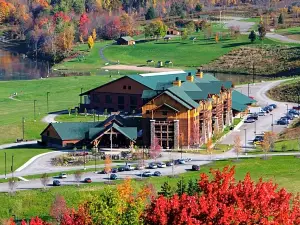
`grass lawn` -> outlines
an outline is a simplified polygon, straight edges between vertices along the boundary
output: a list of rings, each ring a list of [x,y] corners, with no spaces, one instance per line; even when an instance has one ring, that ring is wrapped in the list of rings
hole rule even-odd
[[[295,40],[300,40],[300,27],[291,27],[289,28],[276,30],[275,32],[283,35]]]
[[[7,156],[7,173],[10,173],[11,169],[12,157],[13,154],[14,156],[14,170],[18,169],[21,166],[25,163],[31,158],[39,154],[45,153],[51,151],[50,149],[36,148],[13,148],[15,149],[10,149],[2,150],[0,153],[0,174],[5,174],[5,156],[4,152],[6,152]]]
[[[122,46],[114,45],[107,48],[104,51],[105,56],[110,60],[115,61],[119,60],[121,64],[127,64],[146,65],[146,61],[150,59],[156,61],[154,62],[172,60],[174,67],[196,67],[210,62],[229,52],[234,48],[250,44],[247,35],[243,35],[237,39],[226,39],[225,36],[223,41],[220,37],[219,43],[215,43],[214,37],[209,40],[203,40],[203,34],[199,34],[196,41],[193,43],[190,39],[182,41],[178,39],[174,39],[167,42],[163,40],[155,41],[151,41],[144,43],[139,43],[134,46]],[[275,42],[265,38],[264,44],[272,44],[277,42]]]
[[[56,117],[55,120],[59,122],[94,122],[94,116],[92,115],[85,115],[87,116],[80,114],[76,116],[75,114],[68,115],[70,114],[64,114]],[[108,117],[100,115],[99,117],[99,121],[102,121],[106,119]],[[98,121],[98,117],[99,116],[95,115],[95,121]]]
[[[0,209],[0,218],[6,218],[14,214],[19,218],[28,218],[37,215],[45,219],[48,218],[50,206],[54,200],[55,196],[59,194],[64,196],[69,206],[76,206],[84,200],[92,198],[91,194],[96,195],[102,191],[103,191],[104,183],[95,183],[88,185],[81,185],[79,188],[74,186],[64,187],[52,188],[45,192],[40,190],[35,190],[18,192],[14,197],[4,193],[0,193],[0,200],[2,203]],[[236,169],[236,179],[241,181],[249,170],[252,178],[257,181],[261,177],[265,180],[271,179],[281,187],[285,187],[290,192],[295,193],[299,191],[300,181],[298,178],[300,170],[300,159],[289,156],[286,157],[271,157],[273,158],[268,160],[254,159],[243,159],[238,162],[226,161],[218,161],[206,166],[201,167],[201,172],[208,173],[210,168],[222,168],[227,165],[235,165]],[[183,177],[184,180],[195,179],[199,178],[199,172],[188,172],[181,175],[177,178],[165,178],[167,177],[154,178],[154,177],[147,179],[143,182],[133,182],[133,186],[137,189],[142,185],[146,183],[151,183],[159,190],[164,181],[169,181],[171,185],[175,187],[176,183]]]
[[[25,139],[38,139],[41,132],[46,126],[46,124],[41,122],[42,117],[46,115],[47,111],[46,92],[50,92],[49,97],[49,111],[55,111],[67,109],[71,107],[77,106],[80,100],[79,95],[81,88],[85,91],[94,88],[119,77],[120,76],[113,76],[111,77],[103,75],[101,76],[64,77],[58,78],[53,78],[37,80],[23,81],[4,81],[0,82],[0,144],[13,142],[18,138],[22,138],[22,117],[25,117]],[[34,122],[34,100],[36,100],[36,122]],[[8,98],[15,92],[19,93],[14,100]]]

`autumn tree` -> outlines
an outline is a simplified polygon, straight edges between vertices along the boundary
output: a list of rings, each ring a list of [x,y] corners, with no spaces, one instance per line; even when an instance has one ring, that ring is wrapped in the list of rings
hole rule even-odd
[[[265,154],[265,159],[267,159],[267,158],[266,154],[272,149],[274,148],[274,144],[277,136],[274,132],[266,132],[264,135],[264,137],[262,143],[261,142],[262,149]]]
[[[235,151],[237,156],[237,160],[239,159],[239,155],[241,151],[241,139],[239,135],[235,135],[234,138],[234,151]]]
[[[77,183],[77,185],[78,187],[81,180],[82,176],[82,171],[78,170],[77,170],[74,175],[74,177]]]
[[[88,39],[88,45],[89,49],[92,49],[94,45],[94,41],[92,36],[90,35]]]
[[[88,37],[89,29],[90,20],[87,14],[85,13],[84,13],[80,16],[79,25],[79,31],[80,35],[82,35],[85,40]]]
[[[93,29],[92,33],[92,37],[95,42],[97,38],[97,36],[96,29]]]
[[[215,38],[215,42],[218,43],[219,41],[219,37],[218,33],[216,33]]]
[[[181,32],[181,38],[182,40],[186,40],[188,38],[188,34],[187,29],[183,29]]]
[[[65,199],[63,196],[59,195],[57,195],[55,199],[50,208],[50,216],[54,219],[59,223],[60,223],[62,219],[64,214],[68,212],[68,210]]]
[[[85,203],[84,203],[80,205],[79,204],[78,210],[73,209],[66,211],[63,215],[61,219],[60,225],[92,225],[92,219],[89,213],[89,210]]]
[[[242,224],[288,224],[300,224],[300,199],[299,195],[294,197],[284,189],[278,189],[278,186],[271,181],[265,182],[261,179],[257,182],[253,181],[248,172],[243,181],[236,181],[234,167],[225,167],[222,171],[211,169],[210,172],[212,179],[205,173],[201,174],[198,184],[201,194],[197,193],[191,196],[184,194],[181,197],[176,194],[169,198],[162,195],[152,200],[151,204],[147,207],[142,217],[144,224],[167,225],[202,224],[209,224],[213,225],[226,224]]]
[[[209,138],[206,144],[206,149],[208,154],[212,155],[213,151],[213,143],[211,138]]]
[[[107,175],[108,173],[108,179],[110,179],[110,175],[112,167],[112,161],[110,155],[105,155],[105,159],[104,163],[105,165],[104,170]]]
[[[153,142],[150,147],[149,154],[150,154],[150,158],[154,159],[156,162],[157,156],[158,158],[160,154],[162,150],[162,149],[159,143],[159,139],[155,136]]]
[[[260,25],[258,29],[260,40],[263,40],[266,34],[266,30],[264,26],[265,25]]]
[[[121,15],[120,20],[120,29],[121,35],[132,36],[134,35],[134,23],[133,18],[126,13],[125,13]]]
[[[43,174],[42,175],[40,179],[42,184],[44,188],[45,189],[48,184],[50,180],[49,175],[45,173]]]

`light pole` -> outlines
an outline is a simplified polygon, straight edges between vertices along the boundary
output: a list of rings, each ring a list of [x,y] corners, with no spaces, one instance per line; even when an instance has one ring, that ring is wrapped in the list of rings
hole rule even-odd
[[[81,91],[80,100],[80,104],[82,104],[82,98],[83,88],[81,86]]]
[[[244,129],[245,133],[245,140],[244,151],[246,152],[247,138],[247,129]]]
[[[286,104],[287,108],[287,115],[288,113],[288,104]]]
[[[24,142],[25,136],[25,119],[26,118],[22,117],[22,138]]]
[[[250,94],[250,83],[248,83],[248,98]]]
[[[254,134],[256,137],[256,120],[254,123]]]
[[[272,117],[271,129],[273,133],[274,122],[273,124],[273,115],[274,114],[270,114]]]
[[[86,151],[86,147],[84,144],[82,148],[84,151],[84,170],[86,170],[86,152],[85,149]]]
[[[34,100],[34,122],[36,122],[36,104],[37,100]]]
[[[7,179],[7,156],[6,152],[4,152],[5,160],[5,179]]]
[[[50,92],[47,92],[47,113],[49,113],[49,96]]]
[[[12,163],[11,168],[12,178],[14,178],[14,155],[12,155]]]

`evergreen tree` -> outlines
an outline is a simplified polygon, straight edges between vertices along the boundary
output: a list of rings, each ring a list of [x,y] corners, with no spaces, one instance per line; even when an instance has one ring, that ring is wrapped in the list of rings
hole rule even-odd
[[[186,192],[186,188],[187,186],[184,180],[182,179],[178,181],[177,184],[177,188],[176,193],[180,196],[184,193]]]
[[[202,5],[198,3],[195,8],[196,13],[197,12],[201,12],[202,10]]]
[[[155,18],[156,16],[155,15],[155,11],[152,5],[151,7],[149,7],[146,14],[145,15],[145,19],[147,20],[151,20]]]
[[[262,25],[260,25],[258,29],[260,39],[263,40],[266,34],[266,30],[264,26]]]
[[[253,43],[256,39],[256,35],[254,30],[253,29],[250,33],[248,38],[252,41],[250,42]]]
[[[284,24],[284,18],[282,13],[281,12],[278,18],[278,24]]]
[[[187,188],[186,189],[186,193],[190,196],[196,195],[195,194],[200,192],[200,190],[198,184],[198,180],[196,179],[197,180],[190,179],[188,182]]]
[[[164,196],[165,197],[171,197],[173,194],[172,188],[169,183],[170,182],[164,182],[162,186],[161,187],[161,192],[159,192],[159,194]]]

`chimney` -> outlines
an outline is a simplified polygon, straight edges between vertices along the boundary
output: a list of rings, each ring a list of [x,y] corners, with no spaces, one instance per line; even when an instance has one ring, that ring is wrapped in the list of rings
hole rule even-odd
[[[202,77],[203,79],[203,71],[202,73],[201,69],[197,69],[196,76],[196,77],[201,79]]]
[[[181,79],[180,81],[178,77],[177,76],[175,81],[173,81],[173,86],[177,86],[180,87],[181,85]]]
[[[190,82],[194,82],[194,76],[190,73],[192,72],[189,72],[186,78],[186,80]]]

